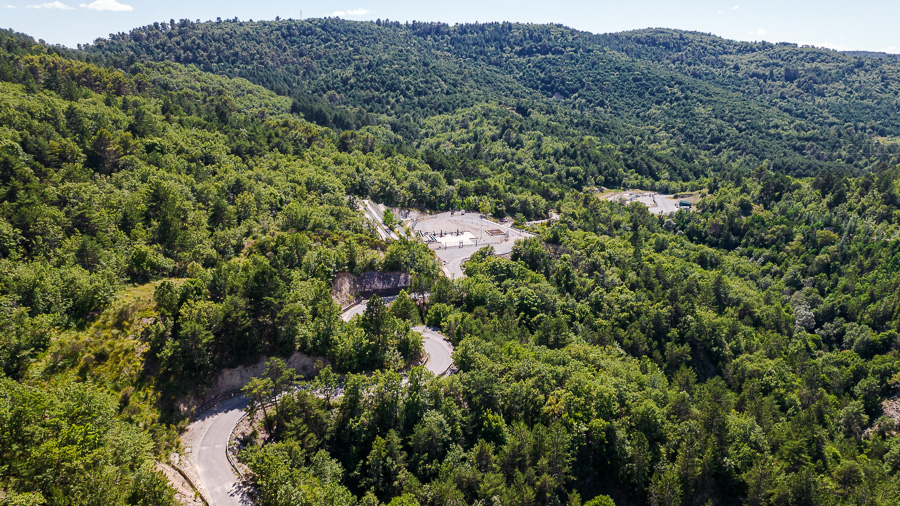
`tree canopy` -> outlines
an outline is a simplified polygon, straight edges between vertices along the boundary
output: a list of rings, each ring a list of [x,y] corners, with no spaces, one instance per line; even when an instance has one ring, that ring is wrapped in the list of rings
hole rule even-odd
[[[179,450],[177,432],[187,422],[178,402],[210,385],[220,370],[266,359],[266,373],[244,387],[259,429],[240,455],[264,504],[594,504],[895,504],[900,491],[900,445],[897,409],[900,372],[900,186],[897,59],[778,44],[734,42],[703,34],[658,29],[599,36],[554,25],[356,22],[320,20],[161,22],[75,50],[41,45],[24,35],[0,30],[0,502],[14,504],[172,504],[176,497],[155,465]],[[423,213],[465,208],[521,224],[555,215],[503,257],[488,248],[472,252],[461,279],[445,279],[433,251],[414,239],[383,241],[358,209],[362,198],[393,207]],[[345,322],[331,293],[335,278],[375,271],[408,273],[413,284],[392,303],[373,296],[362,315]],[[692,210],[659,217],[638,203],[620,204],[601,199],[602,186],[694,193],[700,199]],[[455,374],[436,378],[424,369],[419,323],[438,327],[454,345]],[[317,377],[297,379],[284,360],[297,351],[319,360]]]

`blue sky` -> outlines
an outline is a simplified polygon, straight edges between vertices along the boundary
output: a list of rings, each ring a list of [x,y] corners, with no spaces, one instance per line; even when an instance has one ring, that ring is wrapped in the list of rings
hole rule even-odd
[[[607,1],[563,0],[546,1],[524,0],[430,2],[426,0],[353,0],[326,2],[267,0],[176,1],[172,0],[0,0],[0,27],[10,28],[50,42],[72,46],[136,27],[170,19],[212,20],[216,17],[250,19],[299,18],[302,12],[304,17],[339,16],[343,18],[362,20],[376,19],[441,21],[450,23],[503,20],[536,23],[553,22],[592,32],[601,33],[649,27],[664,27],[710,32],[730,39],[784,41],[841,49],[882,51],[900,53],[900,31],[896,27],[900,14],[900,2],[893,0],[800,0],[683,0],[629,0]]]

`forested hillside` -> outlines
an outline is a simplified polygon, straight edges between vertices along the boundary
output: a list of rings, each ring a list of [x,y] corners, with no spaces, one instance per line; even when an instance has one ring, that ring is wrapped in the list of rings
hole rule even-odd
[[[2,32],[0,48],[0,365],[3,376],[0,410],[0,489],[10,501],[72,503],[82,493],[99,502],[158,504],[169,499],[151,463],[174,445],[170,428],[172,399],[188,394],[221,368],[240,364],[264,354],[289,354],[298,349],[331,359],[344,370],[394,369],[418,358],[422,345],[408,327],[390,320],[373,335],[362,327],[339,323],[329,284],[335,272],[385,269],[433,276],[438,265],[423,244],[405,242],[381,243],[364,225],[349,195],[388,192],[397,202],[434,204],[425,193],[407,188],[442,180],[420,161],[387,151],[347,154],[338,149],[338,136],[289,114],[290,102],[245,81],[232,81],[172,64],[147,64],[129,74],[60,57],[25,37]],[[363,192],[348,189],[363,183],[372,186]]]
[[[737,164],[769,162],[777,172],[810,176],[825,168],[861,169],[896,156],[898,93],[900,66],[898,60],[854,57],[827,50],[758,43],[737,43],[702,34],[659,30],[601,36],[557,26],[502,23],[451,26],[431,23],[363,23],[329,19],[299,21],[194,23],[187,21],[149,26],[99,41],[87,51],[123,68],[137,61],[172,60],[224,75],[243,77],[285,96],[297,97],[296,107],[316,122],[344,128],[387,122],[407,140],[431,147],[436,131],[422,128],[430,117],[449,116],[455,125],[466,118],[459,111],[485,102],[514,109],[520,117],[501,118],[506,143],[515,150],[520,132],[550,133],[547,126],[530,121],[531,111],[553,115],[569,128],[562,140],[584,145],[583,135],[616,145],[625,158],[617,165],[604,158],[573,161],[584,170],[600,165],[595,183],[615,186],[632,173],[651,180],[694,180]],[[453,146],[475,148],[485,140],[465,137]],[[481,149],[474,157],[492,161],[491,150]]]
[[[283,396],[257,389],[274,400],[242,454],[262,504],[282,505],[897,504],[900,490],[900,188],[897,60],[782,45],[737,43],[701,34],[656,30],[597,36],[556,26],[357,23],[329,19],[304,21],[161,23],[75,50],[40,45],[25,35],[0,31],[0,504],[173,504],[176,499],[155,463],[168,461],[186,421],[176,402],[203,389],[221,369],[300,351],[331,364]],[[424,212],[477,207],[491,218],[540,219],[555,209],[560,220],[538,226],[504,258],[485,248],[470,256],[462,280],[442,278],[436,255],[416,240],[381,241],[357,208],[359,198]],[[389,307],[375,302],[364,315],[345,323],[330,291],[337,273],[407,272],[423,301],[402,295]],[[695,209],[664,217],[597,197],[599,185],[704,191]],[[456,374],[437,378],[418,366],[423,348],[411,325],[437,326],[453,342]]]

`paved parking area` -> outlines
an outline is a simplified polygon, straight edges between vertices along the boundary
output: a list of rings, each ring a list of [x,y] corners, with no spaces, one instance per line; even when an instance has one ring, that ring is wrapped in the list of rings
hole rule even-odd
[[[446,212],[441,214],[419,216],[412,227],[417,236],[428,244],[442,262],[442,267],[446,275],[451,279],[464,277],[462,265],[472,254],[481,248],[489,245],[493,247],[497,255],[510,253],[516,240],[531,237],[530,233],[513,228],[509,224],[501,223],[491,220],[478,213]]]

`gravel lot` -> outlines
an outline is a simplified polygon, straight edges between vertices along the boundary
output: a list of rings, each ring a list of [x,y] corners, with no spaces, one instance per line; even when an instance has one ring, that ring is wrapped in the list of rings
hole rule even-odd
[[[620,202],[626,204],[630,202],[637,202],[645,205],[651,214],[668,215],[677,212],[679,208],[679,200],[672,195],[661,194],[649,191],[635,190],[617,192],[602,196],[607,200]]]

